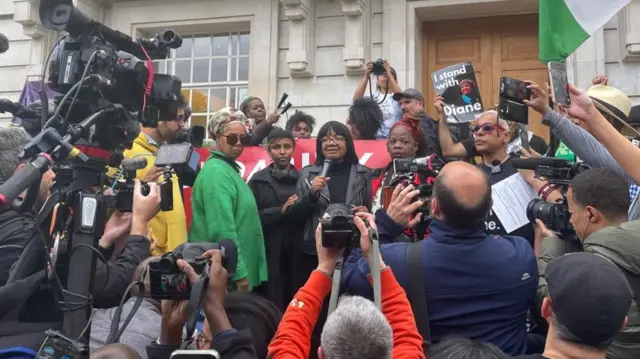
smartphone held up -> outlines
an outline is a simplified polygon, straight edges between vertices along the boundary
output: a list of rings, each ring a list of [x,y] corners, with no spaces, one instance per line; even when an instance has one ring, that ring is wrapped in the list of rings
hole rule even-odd
[[[568,106],[571,104],[571,100],[568,85],[568,78],[566,64],[558,62],[549,62],[548,65],[550,84],[551,85],[553,98],[555,103],[561,105]]]

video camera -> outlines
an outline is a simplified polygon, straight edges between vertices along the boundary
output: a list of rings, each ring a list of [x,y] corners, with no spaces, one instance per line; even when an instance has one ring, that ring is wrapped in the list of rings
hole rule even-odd
[[[48,100],[44,91],[40,93],[41,111],[29,111],[28,115],[22,114],[22,121],[33,131],[43,129],[30,146],[42,151],[38,143],[51,142],[51,150],[62,142],[96,147],[109,151],[121,152],[130,146],[139,133],[140,123],[148,127],[156,126],[158,121],[174,119],[180,103],[181,80],[173,76],[154,73],[152,60],[166,58],[171,48],[180,48],[183,39],[174,30],[164,30],[150,39],[139,39],[135,41],[127,35],[112,29],[86,15],[74,6],[71,0],[43,0],[38,11],[44,28],[56,31],[67,31],[67,35],[52,52],[56,52],[49,64],[48,80],[50,88],[64,95],[55,99],[55,111],[49,119]],[[60,136],[51,135],[51,131],[57,132]],[[61,158],[67,157],[68,153],[62,153]]]
[[[540,219],[548,228],[564,235],[571,235],[575,234],[574,229],[570,222],[570,213],[568,209],[566,194],[569,185],[571,181],[576,175],[589,169],[590,167],[581,162],[572,163],[566,160],[553,158],[539,158],[537,159],[513,159],[512,163],[515,168],[533,170],[536,178],[544,179],[553,185],[559,185],[562,193],[562,201],[558,203],[550,203],[538,198],[532,200],[527,206],[526,213],[529,220],[534,224],[536,219]]]
[[[202,255],[209,250],[221,250],[223,259],[222,264],[227,271],[229,280],[234,278],[236,270],[238,253],[237,247],[233,241],[229,240],[221,240],[220,243],[185,243],[179,246],[172,252],[166,253],[160,258],[149,263],[150,290],[150,294],[153,299],[164,300],[186,300],[190,299],[191,291],[191,285],[186,275],[180,269],[177,265],[177,260],[181,259],[186,261],[194,270],[197,274],[208,276],[210,260]]]
[[[417,173],[419,177],[426,179],[425,183],[419,183],[416,187],[420,192],[419,196],[414,200],[422,199],[426,203],[418,210],[428,216],[429,214],[429,203],[428,199],[432,196],[433,186],[435,179],[446,163],[433,154],[428,157],[404,159],[393,159],[393,172],[399,175],[395,180],[390,183],[393,188],[398,184],[404,181],[408,184],[412,184],[407,175],[410,176]]]

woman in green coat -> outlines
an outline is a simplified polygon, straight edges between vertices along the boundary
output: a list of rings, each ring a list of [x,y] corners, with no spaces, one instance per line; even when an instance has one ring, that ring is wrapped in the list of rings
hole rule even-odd
[[[231,239],[238,246],[238,262],[235,279],[239,291],[249,291],[267,281],[267,266],[262,229],[254,196],[251,190],[241,177],[238,166],[235,161],[241,154],[244,148],[251,140],[250,134],[253,128],[253,121],[246,118],[243,113],[231,108],[226,108],[214,113],[208,124],[209,135],[216,140],[218,150],[211,150],[211,155],[201,170],[194,184],[192,194],[192,222],[189,235],[189,242],[218,242],[223,239]]]

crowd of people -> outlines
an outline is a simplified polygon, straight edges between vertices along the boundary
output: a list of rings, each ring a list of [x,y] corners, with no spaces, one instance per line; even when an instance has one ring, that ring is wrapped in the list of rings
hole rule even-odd
[[[147,167],[138,170],[132,213],[113,212],[108,219],[98,249],[106,262],[98,261],[93,284],[93,310],[89,331],[92,358],[169,358],[179,348],[216,350],[222,358],[481,358],[595,358],[628,359],[640,357],[640,287],[640,201],[638,194],[640,150],[631,140],[640,139],[629,98],[600,76],[587,92],[570,86],[571,106],[550,107],[550,93],[542,84],[526,81],[532,95],[524,103],[539,114],[559,143],[549,143],[525,127],[506,121],[492,108],[476,116],[465,131],[445,120],[442,97],[432,99],[439,118],[434,119],[425,113],[426,100],[420,90],[400,88],[395,70],[385,61],[385,73],[375,76],[375,92],[365,94],[374,66],[369,63],[344,122],[330,121],[316,129],[316,118],[297,110],[283,125],[279,114],[269,111],[258,97],[248,97],[239,106],[220,109],[207,122],[209,157],[197,173],[173,171],[173,210],[161,212],[158,182],[163,178],[163,169],[153,166],[159,147],[180,141],[192,112],[183,97],[176,112],[162,117],[157,127],[143,127],[124,159],[147,157]],[[194,336],[185,338],[184,329],[191,313],[188,301],[156,300],[139,291],[127,289],[133,281],[145,281],[148,264],[185,243],[216,242],[232,240],[238,248],[237,268],[229,276],[220,250],[207,251],[209,279]],[[57,175],[51,171],[44,174],[34,210],[22,214],[9,209],[0,215],[0,296],[13,286],[45,270],[47,260],[41,257],[36,268],[27,257],[42,253],[52,234],[37,216]],[[495,211],[492,195],[496,185],[518,175],[540,200],[568,208],[571,231],[556,232],[547,218],[536,218],[517,229],[509,229]],[[0,357],[14,352],[4,346],[29,347],[17,324],[38,320],[50,324],[60,317],[60,308],[45,287],[34,290],[19,308],[0,308]],[[516,158],[554,157],[556,149],[572,161],[591,167],[572,176],[563,187],[513,163]],[[346,204],[357,240],[345,248],[325,248],[321,220],[333,204]],[[31,139],[23,129],[16,127],[0,130],[0,178],[8,178],[25,166],[19,150]],[[391,162],[383,168],[369,168],[359,163],[354,140],[385,140]],[[263,146],[273,162],[244,182],[236,161],[246,146]],[[315,163],[299,170],[291,164],[297,140],[310,138],[316,133]],[[399,172],[393,161],[426,158],[446,162],[440,170]],[[184,260],[176,263],[194,287],[201,276]],[[192,186],[191,203],[192,222],[187,225],[182,186]],[[111,330],[114,319],[132,316],[115,342]],[[374,304],[374,276],[380,279],[381,306]],[[327,296],[337,290],[341,296],[336,308],[330,308]],[[148,196],[141,193],[141,183],[151,184]]]

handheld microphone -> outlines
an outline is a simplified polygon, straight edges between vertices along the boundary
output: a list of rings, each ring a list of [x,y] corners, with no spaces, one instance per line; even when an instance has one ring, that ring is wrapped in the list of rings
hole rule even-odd
[[[496,174],[501,172],[501,163],[499,160],[495,159],[494,159],[491,164],[492,165],[491,170],[491,174]]]
[[[292,104],[291,103],[287,103],[284,108],[283,107],[280,113],[282,115],[284,115],[292,106]]]
[[[321,172],[319,175],[321,177],[326,177],[330,168],[332,161],[328,159],[325,159]]]
[[[43,174],[48,171],[52,163],[51,157],[45,153],[41,153],[32,161],[26,165],[3,183],[0,187],[0,207],[5,207],[11,204],[11,202],[33,184],[37,181],[40,181]]]
[[[219,241],[219,242],[222,249],[225,263],[225,267],[228,274],[228,278],[234,278],[236,273],[237,264],[238,258],[238,250],[236,244],[232,240],[228,239],[223,239]]]
[[[4,35],[0,33],[0,53],[5,53],[9,48],[9,39]]]
[[[288,97],[288,94],[284,92],[280,99],[277,105],[276,109],[280,109]]]
[[[573,166],[571,162],[563,159],[555,158],[534,158],[526,159],[521,158],[517,159],[512,159],[512,164],[514,168],[518,169],[522,169],[535,170],[536,167],[540,166],[544,166],[556,168],[565,168]]]
[[[130,171],[136,171],[140,169],[142,169],[146,167],[148,163],[147,158],[143,157],[137,157],[135,158],[130,159],[126,160],[123,160],[121,164],[123,171],[129,172]]]

